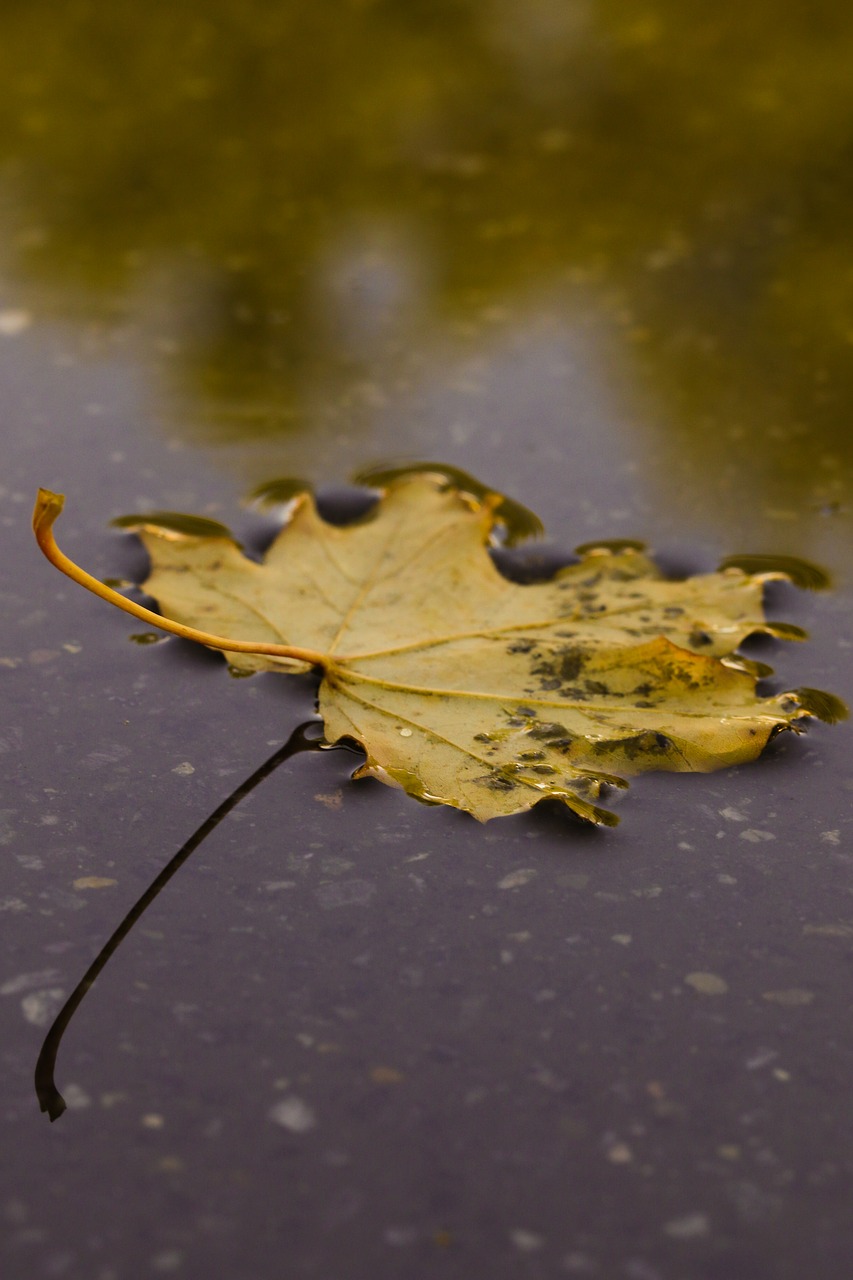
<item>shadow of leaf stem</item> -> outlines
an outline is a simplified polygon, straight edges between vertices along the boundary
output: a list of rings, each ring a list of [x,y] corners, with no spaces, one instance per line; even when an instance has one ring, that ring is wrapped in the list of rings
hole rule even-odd
[[[67,1104],[56,1086],[54,1077],[57,1056],[63,1036],[78,1008],[116,950],[146,910],[173,876],[214,829],[255,787],[287,760],[300,752],[333,748],[321,738],[322,726],[320,720],[310,720],[297,727],[286,743],[275,752],[249,777],[236,788],[195,831],[161,871],[119,924],[62,1007],[48,1031],[41,1048],[35,1070],[35,1088],[42,1111],[46,1111],[52,1123],[66,1110]]]

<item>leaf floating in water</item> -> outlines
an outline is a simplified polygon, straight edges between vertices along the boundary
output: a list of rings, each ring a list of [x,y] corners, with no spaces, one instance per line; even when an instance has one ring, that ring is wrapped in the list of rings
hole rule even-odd
[[[374,776],[430,803],[450,804],[483,820],[526,810],[544,798],[558,799],[590,822],[613,824],[617,819],[597,804],[602,790],[647,769],[706,771],[753,760],[780,729],[800,730],[809,716],[836,721],[846,712],[838,699],[809,689],[759,698],[755,682],[768,670],[734,653],[751,633],[802,639],[801,629],[764,619],[761,594],[768,577],[792,576],[777,566],[754,572],[730,563],[720,572],[668,581],[638,543],[623,540],[584,545],[579,562],[561,569],[551,580],[522,585],[500,575],[488,552],[497,524],[511,525],[518,507],[460,471],[423,464],[361,476],[382,494],[366,518],[343,527],[325,521],[309,491],[288,497],[288,518],[261,565],[249,560],[223,526],[145,516],[121,524],[138,532],[151,557],[152,571],[144,590],[158,601],[162,617],[115,593],[71,563],[55,545],[51,529],[62,499],[42,490],[33,516],[37,537],[46,555],[77,581],[149,623],[227,652],[232,672],[320,670],[319,707],[328,741],[355,740],[368,756],[354,777]]]

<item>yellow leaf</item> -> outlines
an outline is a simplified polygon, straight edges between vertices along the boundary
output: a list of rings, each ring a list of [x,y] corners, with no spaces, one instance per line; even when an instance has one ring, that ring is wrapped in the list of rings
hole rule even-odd
[[[292,498],[287,522],[260,565],[248,559],[222,526],[198,527],[172,519],[122,521],[138,533],[151,556],[152,570],[144,589],[157,600],[164,618],[116,595],[67,561],[52,541],[51,526],[62,500],[43,491],[34,519],[41,547],[67,573],[141,618],[228,652],[232,668],[241,672],[320,669],[319,707],[328,741],[355,740],[367,755],[355,777],[374,776],[428,802],[450,804],[483,820],[526,810],[543,798],[559,799],[583,818],[612,825],[617,819],[596,804],[602,788],[643,770],[707,771],[755,759],[778,730],[799,728],[811,714],[830,720],[845,714],[837,699],[808,689],[758,698],[755,679],[767,671],[734,652],[745,637],[757,632],[802,639],[798,629],[764,620],[762,588],[779,570],[750,573],[737,566],[680,581],[668,581],[636,544],[587,545],[578,560],[547,582],[521,586],[500,574],[488,552],[504,499],[461,477],[430,471],[392,473],[374,510],[355,525],[335,526],[323,520],[307,491]]]

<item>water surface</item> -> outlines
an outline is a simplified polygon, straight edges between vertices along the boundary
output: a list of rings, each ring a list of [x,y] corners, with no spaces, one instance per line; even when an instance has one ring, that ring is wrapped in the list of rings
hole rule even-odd
[[[339,753],[295,757],[228,816],[168,884],[111,960],[65,1034],[58,1069],[69,1111],[53,1126],[39,1112],[31,1077],[46,1025],[126,912],[193,831],[313,710],[309,681],[229,680],[221,660],[178,644],[128,644],[138,627],[72,588],[38,560],[27,523],[37,484],[68,493],[63,545],[96,574],[134,580],[145,572],[139,548],[107,523],[125,511],[188,511],[262,541],[268,518],[240,498],[275,477],[301,476],[321,492],[366,469],[432,458],[471,473],[543,518],[542,562],[602,538],[645,540],[674,574],[712,568],[726,555],[794,556],[824,566],[830,590],[771,589],[770,614],[809,630],[810,641],[757,650],[785,683],[851,695],[851,285],[849,249],[852,18],[836,4],[715,6],[536,0],[520,11],[502,0],[306,4],[181,0],[146,7],[32,0],[5,13],[0,59],[7,106],[0,119],[0,374],[4,390],[1,762],[4,1276],[278,1276],[592,1276],[658,1280],[845,1275],[851,1248],[849,957],[853,925],[848,729],[819,726],[804,740],[781,741],[757,767],[703,777],[643,777],[619,803],[619,829],[594,833],[548,811],[484,828],[377,786],[349,784],[352,761]]]

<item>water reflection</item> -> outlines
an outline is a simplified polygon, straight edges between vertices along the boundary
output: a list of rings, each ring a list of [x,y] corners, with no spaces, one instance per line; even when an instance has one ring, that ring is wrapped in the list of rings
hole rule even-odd
[[[523,323],[529,299],[548,291],[549,305],[567,327],[594,313],[606,362],[646,432],[661,432],[670,455],[742,488],[745,467],[768,502],[836,505],[848,496],[853,447],[847,411],[853,392],[853,278],[849,272],[850,137],[853,126],[853,13],[829,0],[791,8],[723,0],[706,13],[670,0],[638,7],[623,0],[531,0],[522,17],[508,0],[421,3],[186,0],[146,9],[122,0],[109,8],[36,0],[6,13],[0,60],[8,105],[0,122],[5,268],[13,298],[121,331],[173,397],[173,427],[198,438],[228,441],[361,430],[439,361],[439,374],[459,342],[488,365],[501,359],[493,327]],[[399,416],[395,430],[419,452],[418,426]],[[569,404],[562,409],[566,437],[572,430]],[[645,414],[647,393],[661,408]]]
[[[544,528],[538,516],[528,508],[508,496],[495,492],[467,472],[447,464],[427,462],[379,465],[359,471],[353,478],[356,484],[380,487],[402,476],[418,474],[436,474],[446,481],[447,485],[473,497],[479,502],[488,501],[498,521],[502,536],[500,540],[504,545],[513,546],[529,538],[540,537],[544,534]]]
[[[718,566],[721,571],[727,568],[738,568],[749,574],[766,575],[786,579],[802,589],[809,590],[826,590],[831,584],[830,576],[822,567],[798,557],[776,554],[734,554],[726,557]]]

